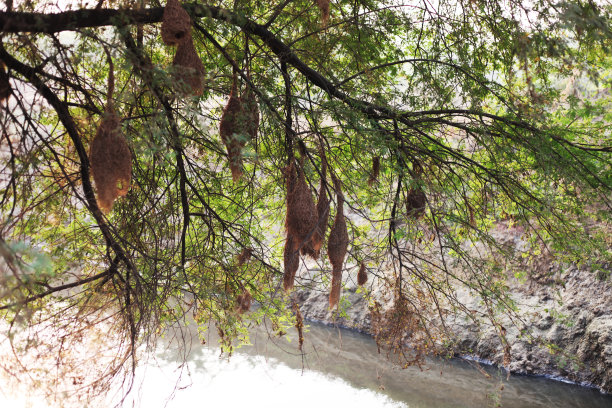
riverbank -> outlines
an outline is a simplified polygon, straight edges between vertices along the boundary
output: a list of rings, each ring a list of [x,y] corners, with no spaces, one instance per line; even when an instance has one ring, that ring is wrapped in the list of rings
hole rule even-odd
[[[507,330],[506,337],[509,343],[511,360],[508,367],[511,373],[546,377],[596,388],[605,393],[612,393],[612,286],[609,280],[602,279],[597,271],[579,268],[573,265],[565,266],[543,263],[537,266],[545,270],[545,274],[531,274],[542,278],[523,281],[508,279],[512,297],[520,310],[521,326],[517,326],[507,318],[500,322]],[[346,318],[337,317],[328,310],[328,292],[317,288],[299,290],[296,295],[303,316],[307,319],[357,330],[364,333],[372,334],[372,322],[367,300],[357,289],[355,276],[346,273],[343,294],[347,299]],[[454,337],[455,346],[453,351],[455,355],[473,358],[499,366],[503,364],[504,352],[502,343],[494,327],[481,322],[477,325],[471,320],[449,315],[445,321]],[[483,308],[479,298],[463,288],[456,288],[456,299],[473,311]],[[368,286],[376,291],[376,282]]]

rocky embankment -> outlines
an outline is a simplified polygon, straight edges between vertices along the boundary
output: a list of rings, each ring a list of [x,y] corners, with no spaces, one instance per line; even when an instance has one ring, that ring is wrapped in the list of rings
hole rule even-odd
[[[507,329],[506,337],[511,347],[511,361],[509,366],[510,372],[537,375],[545,375],[595,387],[612,394],[612,282],[601,273],[572,266],[562,267],[544,262],[539,265],[545,272],[525,281],[509,280],[511,295],[520,309],[520,323],[514,324],[507,318],[498,321]],[[350,305],[347,309],[348,318],[336,318],[328,311],[328,294],[326,290],[302,289],[296,294],[304,318],[355,329],[371,334],[371,319],[366,298],[356,290],[356,276],[345,276],[345,286],[343,294]],[[490,324],[473,322],[460,316],[449,316],[446,321],[456,341],[455,355],[475,357],[502,366],[504,352],[497,330]],[[471,310],[483,310],[480,299],[465,289],[456,288],[457,299]],[[521,329],[531,335],[520,335]]]

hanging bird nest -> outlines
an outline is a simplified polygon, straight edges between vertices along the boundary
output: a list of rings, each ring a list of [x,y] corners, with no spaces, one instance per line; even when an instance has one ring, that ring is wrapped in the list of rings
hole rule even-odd
[[[179,85],[179,89],[186,94],[201,95],[203,92],[203,82],[205,71],[204,66],[195,48],[191,34],[189,32],[182,42],[179,43],[173,62],[175,78]]]
[[[97,202],[102,211],[109,212],[112,208],[114,202],[117,197],[126,195],[130,187],[132,168],[132,156],[126,140],[121,131],[120,119],[115,110],[112,101],[112,97],[114,90],[114,68],[110,52],[105,48],[109,65],[109,71],[107,89],[107,99],[104,116],[100,123],[95,136],[90,145],[90,163],[97,192]]]
[[[368,180],[368,184],[370,187],[378,181],[379,174],[380,170],[380,158],[379,156],[375,156],[372,160],[372,168],[369,179]]]
[[[295,277],[299,266],[299,254],[297,245],[295,245],[295,241],[293,236],[289,235],[288,236],[285,243],[284,252],[284,271],[283,282],[284,290],[288,292],[293,288],[294,284]]]
[[[323,150],[321,148],[321,158],[322,162],[321,171],[321,179],[316,207],[317,217],[317,225],[311,240],[306,247],[306,254],[310,256],[314,259],[318,259],[320,255],[320,250],[323,244],[328,223],[330,208],[330,201],[327,195],[327,184],[326,180],[327,164]]]
[[[358,273],[357,278],[358,285],[360,286],[364,285],[367,281],[368,280],[368,276],[366,270],[365,264],[362,260]]]
[[[344,198],[340,189],[340,185],[338,181],[334,179],[334,184],[336,189],[338,206],[334,221],[328,240],[328,248],[327,246],[329,260],[332,265],[332,285],[329,298],[330,309],[337,305],[340,297],[340,293],[342,276],[342,269],[348,246],[349,238],[345,218],[343,212]]]
[[[319,9],[321,13],[321,18],[322,24],[324,27],[328,25],[330,14],[330,0],[315,0],[316,4]]]
[[[242,293],[236,297],[236,311],[240,314],[242,314],[250,310],[251,305],[252,301],[252,296],[250,292],[246,289],[243,289]]]
[[[168,0],[163,13],[161,32],[162,39],[165,44],[171,46],[179,45],[190,33],[191,27],[191,20],[189,15],[183,8],[178,0]]]
[[[295,244],[300,248],[306,245],[310,240],[317,226],[318,217],[312,194],[306,182],[303,170],[297,171],[293,161],[287,170],[287,203],[286,226],[288,235],[294,236]]]
[[[238,266],[242,266],[243,265],[250,260],[253,250],[249,248],[244,247],[238,256],[237,259]]]
[[[112,208],[114,201],[117,197],[126,195],[130,187],[132,167],[131,153],[126,140],[121,131],[119,118],[112,105],[108,105],[104,116],[90,147],[90,159],[93,176],[97,191],[97,200],[100,207],[104,212],[109,212]]]
[[[1,103],[8,99],[12,91],[9,80],[9,75],[5,68],[4,64],[0,59],[0,103]]]
[[[416,188],[410,188],[407,195],[406,202],[407,213],[409,217],[416,219],[420,218],[424,215],[426,207],[426,201],[427,201],[425,193],[418,187]]]
[[[319,190],[318,199],[316,207],[318,221],[316,228],[311,240],[309,247],[312,248],[313,256],[312,254],[313,259],[318,259],[320,255],[320,250],[323,245],[328,224],[330,209],[330,201],[326,192],[326,183],[322,180]]]
[[[220,124],[220,135],[222,140],[228,151],[229,165],[234,183],[242,176],[242,149],[246,143],[246,138],[244,134],[244,116],[241,98],[237,94],[237,73],[234,71],[232,86],[229,98],[221,117]]]

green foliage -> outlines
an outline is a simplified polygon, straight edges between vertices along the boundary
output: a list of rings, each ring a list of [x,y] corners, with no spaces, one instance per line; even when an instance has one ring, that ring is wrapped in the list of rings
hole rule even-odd
[[[164,328],[193,319],[203,333],[214,324],[226,352],[248,341],[248,326],[270,322],[274,334],[284,334],[296,321],[281,289],[285,192],[283,168],[297,156],[314,193],[320,182],[322,143],[330,172],[339,179],[350,211],[348,266],[366,260],[391,298],[398,298],[426,343],[451,344],[428,325],[436,325],[431,315],[462,310],[452,293],[454,285],[463,285],[481,296],[492,318],[518,309],[508,296],[507,280],[517,272],[522,281],[530,278],[523,270],[545,254],[561,262],[595,262],[610,265],[611,118],[610,8],[580,1],[548,2],[440,1],[436,10],[424,3],[408,5],[368,0],[334,0],[329,25],[322,28],[317,7],[310,1],[271,2],[242,1],[184,5],[192,15],[194,43],[206,69],[204,93],[198,97],[177,96],[171,66],[174,50],[162,44],[156,24],[145,24],[139,37],[134,3],[120,1],[121,15],[105,19],[105,10],[93,11],[96,22],[69,32],[45,33],[48,16],[41,14],[38,28],[4,33],[0,56],[9,69],[14,94],[2,108],[0,223],[4,264],[11,266],[0,282],[1,308],[7,321],[29,310],[51,310],[67,302],[76,321],[91,302],[112,310],[130,344],[153,343]],[[132,189],[107,215],[97,212],[91,183],[82,176],[89,167],[86,153],[105,108],[109,67],[103,48],[110,49],[115,69],[114,104],[133,155]],[[244,147],[244,177],[234,184],[228,169],[227,153],[218,135],[218,123],[231,86],[232,70],[237,67],[242,91],[252,84],[257,92],[261,119],[258,135]],[[406,204],[411,188],[425,192],[426,207],[423,217],[412,216]],[[236,298],[246,289],[253,295],[255,306],[245,315],[236,310]],[[330,265],[323,253],[314,282],[328,285]],[[19,4],[17,12],[47,12],[42,1]],[[379,182],[368,185],[373,156],[381,159]],[[526,244],[517,249],[498,237],[512,232]],[[253,258],[240,266],[236,258],[243,248],[253,248]],[[347,300],[343,297],[338,316],[346,317]],[[146,22],[158,21],[153,9]],[[61,286],[73,283],[68,293]],[[336,197],[328,180],[330,197]]]

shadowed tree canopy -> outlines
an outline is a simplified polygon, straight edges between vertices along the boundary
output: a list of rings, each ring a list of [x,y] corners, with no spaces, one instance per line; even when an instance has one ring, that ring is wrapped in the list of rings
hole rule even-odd
[[[249,322],[270,321],[274,332],[302,320],[290,290],[304,285],[331,288],[332,268],[327,254],[329,229],[345,220],[349,248],[340,265],[334,253],[334,287],[359,273],[366,297],[375,281],[389,295],[395,315],[385,320],[384,310],[372,309],[381,320],[378,339],[396,350],[410,344],[404,362],[418,363],[427,350],[441,350],[453,341],[443,324],[445,314],[467,312],[452,293],[460,285],[480,294],[492,320],[517,308],[507,294],[506,271],[545,255],[566,262],[610,261],[609,221],[611,204],[611,6],[604,2],[540,0],[531,1],[450,0],[405,2],[365,0],[336,0],[329,2],[308,0],[186,2],[181,5],[190,17],[191,32],[176,34],[178,47],[163,44],[161,31],[165,5],[155,1],[101,0],[97,3],[12,0],[0,13],[0,270],[0,312],[12,331],[40,337],[44,323],[73,334],[78,326],[108,327],[122,345],[102,380],[136,364],[135,346],[152,343],[163,329],[192,315],[198,325],[216,324],[226,351],[243,339]],[[499,224],[517,229],[529,246],[512,251],[491,232]],[[120,171],[111,204],[100,205],[99,173]],[[98,134],[105,132],[115,138],[100,155],[89,154]],[[294,183],[311,200],[288,197]],[[343,201],[343,212],[337,218],[338,200]]]

